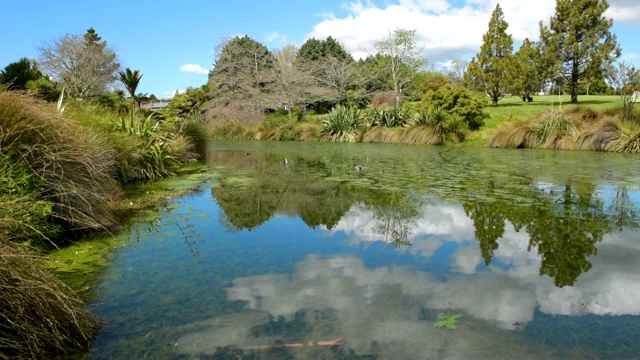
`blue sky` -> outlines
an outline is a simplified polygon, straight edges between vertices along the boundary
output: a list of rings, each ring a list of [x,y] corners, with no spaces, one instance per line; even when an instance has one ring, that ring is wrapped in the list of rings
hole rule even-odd
[[[245,0],[225,1],[189,0],[178,1],[114,0],[107,2],[70,0],[66,1],[4,0],[0,17],[0,68],[25,57],[38,59],[41,45],[54,42],[66,34],[84,34],[90,26],[114,49],[124,67],[140,70],[144,74],[138,90],[161,97],[170,97],[175,91],[204,84],[215,59],[215,49],[224,37],[248,35],[274,50],[290,43],[300,45],[311,36],[322,39],[332,35],[356,56],[371,52],[371,43],[397,27],[416,30],[418,42],[430,64],[438,68],[454,58],[470,59],[478,50],[497,0],[386,0],[366,1],[320,0],[316,1],[288,0],[254,1]],[[526,36],[537,41],[539,21],[548,21],[554,10],[555,0],[503,0],[501,4],[516,48]],[[640,7],[636,0],[611,0],[607,16],[614,18],[613,30],[622,48],[624,59],[639,66]]]

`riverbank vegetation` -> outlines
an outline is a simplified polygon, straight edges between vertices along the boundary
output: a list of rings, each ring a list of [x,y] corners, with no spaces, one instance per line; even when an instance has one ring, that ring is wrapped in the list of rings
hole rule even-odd
[[[375,43],[374,53],[356,61],[334,38],[310,39],[299,48],[291,44],[273,51],[249,36],[227,39],[219,45],[220,52],[209,78],[209,98],[206,115],[216,138],[369,142],[388,142],[412,144],[441,144],[466,142],[478,146],[496,146],[634,152],[632,129],[640,118],[633,108],[640,85],[640,72],[632,66],[616,60],[621,52],[614,36],[609,31],[612,21],[602,16],[609,5],[602,0],[593,8],[587,0],[576,3],[559,0],[549,26],[540,29],[544,41],[534,43],[527,38],[516,51],[500,4],[493,11],[479,53],[470,61],[454,58],[449,65],[440,69],[426,66],[427,62],[414,40],[415,32],[397,28]],[[572,132],[547,137],[549,128],[570,124]],[[566,37],[570,33],[580,33],[579,39]]]
[[[109,230],[118,226],[135,205],[125,199],[123,185],[135,181],[152,181],[173,175],[177,170],[201,156],[207,137],[199,109],[194,111],[194,92],[176,97],[176,101],[160,112],[138,108],[142,96],[136,95],[136,89],[142,77],[139,70],[121,70],[115,55],[94,31],[90,28],[84,36],[68,35],[55,44],[42,50],[49,76],[45,77],[35,62],[22,60],[1,72],[6,84],[0,88],[0,286],[3,290],[0,309],[0,358],[47,358],[69,354],[89,346],[100,324],[76,294],[57,277],[40,265],[47,252],[94,232]],[[80,68],[74,72],[55,62],[61,57],[77,57]],[[129,93],[129,99],[122,90],[108,90],[117,85],[117,80]],[[99,64],[109,63],[107,72]],[[79,55],[69,47],[84,53]]]
[[[415,30],[395,29],[374,44],[374,53],[356,61],[336,39],[309,39],[301,46],[289,45],[273,50],[247,36],[223,40],[207,84],[176,95],[165,109],[154,111],[142,108],[142,103],[156,96],[136,92],[144,74],[139,70],[121,69],[117,54],[91,27],[84,35],[68,34],[42,48],[39,61],[24,58],[0,71],[0,137],[0,284],[15,287],[5,295],[0,333],[7,343],[0,343],[0,357],[46,357],[88,345],[97,325],[74,295],[60,283],[37,271],[37,256],[20,256],[49,250],[86,234],[116,227],[123,213],[123,184],[136,181],[154,181],[173,174],[183,165],[199,158],[207,138],[275,140],[362,142],[383,142],[438,145],[467,143],[479,146],[588,150],[638,153],[640,149],[640,116],[634,107],[640,88],[640,71],[623,62],[615,62],[621,52],[610,29],[612,20],[602,17],[608,6],[606,1],[577,1],[559,0],[549,26],[541,28],[541,43],[525,40],[516,52],[500,6],[496,5],[478,53],[472,60],[454,59],[443,69],[430,68],[414,40]],[[35,312],[29,328],[14,320],[23,311],[16,303]],[[48,291],[64,310],[59,310],[36,295]],[[59,325],[45,324],[47,311],[54,311]],[[59,329],[73,323],[78,328],[63,336]],[[77,68],[67,69],[64,63],[77,63]],[[579,40],[566,37],[577,32]]]

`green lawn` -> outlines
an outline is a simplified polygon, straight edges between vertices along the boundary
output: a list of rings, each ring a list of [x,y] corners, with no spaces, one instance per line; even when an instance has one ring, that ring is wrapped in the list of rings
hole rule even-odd
[[[524,102],[518,97],[513,96],[504,98],[500,100],[497,106],[487,106],[486,111],[491,117],[487,122],[486,127],[495,127],[499,122],[507,120],[528,118],[546,109],[571,108],[578,106],[591,108],[595,110],[604,110],[614,108],[621,107],[622,103],[620,97],[613,95],[606,96],[594,95],[584,95],[578,96],[579,104],[570,104],[570,95],[559,96],[555,95],[547,95],[543,96],[533,96],[533,102]]]
[[[576,107],[589,108],[598,111],[610,109],[620,108],[622,104],[620,97],[615,95],[602,96],[600,95],[582,95],[578,96],[579,104],[570,104],[570,95],[546,95],[544,96],[533,96],[533,102],[523,102],[521,98],[515,96],[502,98],[496,106],[486,106],[485,111],[489,114],[489,118],[485,120],[485,124],[480,130],[472,132],[467,140],[472,143],[482,143],[502,124],[517,120],[529,118],[546,109],[572,109]]]

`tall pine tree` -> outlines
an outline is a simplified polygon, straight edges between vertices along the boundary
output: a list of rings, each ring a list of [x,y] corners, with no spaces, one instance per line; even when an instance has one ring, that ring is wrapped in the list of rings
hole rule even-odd
[[[499,100],[509,91],[511,77],[513,73],[513,64],[512,60],[513,42],[511,35],[507,34],[508,23],[504,19],[504,14],[498,3],[492,14],[487,33],[483,34],[483,43],[479,52],[472,60],[469,65],[466,75],[466,82],[472,87],[484,92],[491,99],[493,107],[497,105]]]
[[[517,91],[524,102],[534,93],[542,88],[543,78],[541,74],[540,64],[539,57],[540,59],[539,47],[537,43],[533,43],[527,37],[525,39],[520,47],[514,54],[513,59],[515,72],[513,78],[514,92]]]
[[[609,6],[607,0],[557,0],[555,12],[547,27],[540,22],[540,36],[545,64],[548,71],[546,75],[550,78],[559,76],[565,79],[571,90],[571,103],[578,103],[578,90],[580,81],[599,77],[607,66],[620,55],[620,49],[615,36],[609,31],[613,23],[613,19],[607,19],[603,15]]]

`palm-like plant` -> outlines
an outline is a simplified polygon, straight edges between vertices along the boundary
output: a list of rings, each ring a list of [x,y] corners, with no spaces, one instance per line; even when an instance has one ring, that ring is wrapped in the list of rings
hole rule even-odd
[[[136,97],[136,92],[140,81],[142,77],[140,70],[136,70],[132,71],[130,68],[126,68],[125,71],[121,71],[118,73],[120,82],[123,84],[127,91],[130,95],[132,100],[132,105],[131,114],[133,114],[135,106],[137,95]]]
[[[362,124],[362,112],[357,108],[338,105],[324,118],[322,125],[322,131],[324,135],[323,139],[326,141],[345,142],[356,142],[359,128]]]

